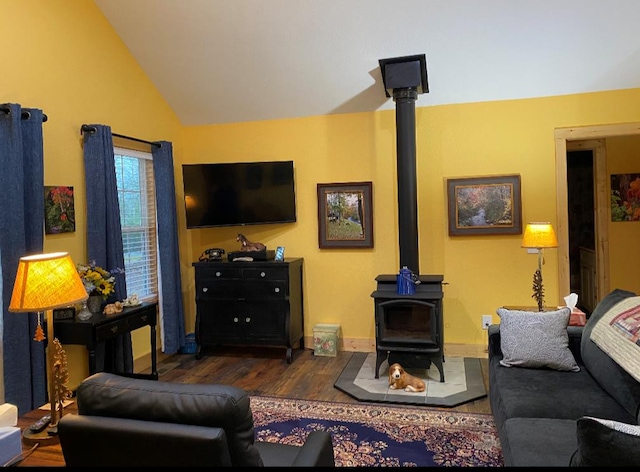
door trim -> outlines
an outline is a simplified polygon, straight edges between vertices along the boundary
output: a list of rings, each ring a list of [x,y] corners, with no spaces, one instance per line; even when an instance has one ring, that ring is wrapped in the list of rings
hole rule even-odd
[[[596,242],[597,294],[599,301],[610,292],[610,276],[608,255],[609,251],[609,242],[608,233],[610,206],[608,176],[606,165],[606,138],[619,136],[640,135],[640,123],[625,123],[620,124],[562,128],[555,129],[556,189],[558,256],[558,287],[560,296],[564,296],[570,293],[569,239],[568,222],[567,167],[567,150],[590,149],[594,151],[594,179]]]

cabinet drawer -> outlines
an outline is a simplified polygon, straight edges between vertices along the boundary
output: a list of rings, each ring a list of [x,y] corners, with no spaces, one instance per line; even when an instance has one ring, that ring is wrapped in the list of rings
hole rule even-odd
[[[130,331],[128,324],[128,320],[124,319],[120,320],[117,320],[111,323],[97,327],[96,330],[96,342],[99,343],[111,339],[116,336]]]
[[[240,268],[224,265],[226,266],[214,267],[206,267],[202,268],[200,267],[196,268],[196,280],[201,279],[238,279],[242,277],[242,271]]]
[[[198,280],[196,287],[196,301],[224,298],[242,298],[245,292],[243,280],[223,279],[219,280],[209,279]]]
[[[279,280],[283,281],[287,280],[287,276],[288,272],[287,268],[283,267],[265,267],[261,268],[244,268],[242,271],[242,275],[245,280]]]

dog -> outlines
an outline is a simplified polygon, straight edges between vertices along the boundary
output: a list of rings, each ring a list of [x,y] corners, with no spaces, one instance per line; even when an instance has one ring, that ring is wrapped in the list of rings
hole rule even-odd
[[[392,389],[403,389],[409,392],[421,392],[425,391],[425,382],[422,380],[406,372],[402,366],[398,363],[394,363],[389,368],[389,387]]]

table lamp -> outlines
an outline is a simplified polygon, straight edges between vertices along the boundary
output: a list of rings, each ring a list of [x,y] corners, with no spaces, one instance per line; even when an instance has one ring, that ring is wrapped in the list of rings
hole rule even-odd
[[[543,251],[546,248],[557,248],[558,244],[556,235],[552,225],[548,222],[535,222],[527,224],[522,242],[522,248],[534,249],[538,249],[538,268],[533,277],[533,293],[532,298],[536,299],[539,311],[543,311],[544,303],[544,291],[542,279]]]
[[[53,309],[69,306],[87,299],[87,293],[70,256],[65,252],[32,255],[20,258],[9,308],[10,312],[38,312],[38,322],[34,340],[41,341],[48,338],[48,342],[46,358],[48,366],[48,391],[51,419],[48,430],[30,435],[43,440],[56,437],[58,421],[62,415],[63,401],[71,392],[67,390],[68,373],[66,369],[66,355],[60,343],[53,335]],[[40,311],[46,313],[47,337],[45,338],[40,322]],[[29,438],[29,427],[22,434]]]

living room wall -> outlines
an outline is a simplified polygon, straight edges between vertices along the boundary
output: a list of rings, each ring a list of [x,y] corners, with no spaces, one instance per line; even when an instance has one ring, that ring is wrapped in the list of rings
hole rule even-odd
[[[185,128],[184,163],[284,159],[294,159],[298,205],[298,220],[295,224],[242,228],[249,240],[262,242],[269,247],[286,246],[286,255],[305,258],[305,333],[308,339],[316,323],[341,323],[345,349],[366,350],[375,346],[372,292],[377,274],[396,274],[399,270],[396,186],[395,111],[380,112]],[[487,335],[481,328],[481,314],[490,314],[497,323],[496,308],[504,305],[532,305],[532,277],[538,259],[521,248],[521,235],[448,236],[447,224],[446,178],[519,174],[522,182],[522,222],[549,220],[556,225],[556,196],[554,128],[639,121],[640,89],[624,91],[433,107],[416,108],[417,136],[417,164],[420,264],[421,274],[443,274],[446,283],[444,300],[445,342],[450,352],[483,353]],[[316,183],[348,182],[373,181],[374,249],[318,249]],[[233,250],[240,248],[235,239],[238,228],[188,229],[187,236],[191,261],[196,261],[201,251],[212,246]],[[564,303],[557,287],[557,257],[554,250],[546,250],[544,270],[546,304],[551,306]],[[629,290],[640,290],[640,278],[632,271],[629,278],[621,275],[614,279]],[[185,300],[186,313],[195,313],[193,295]],[[188,276],[188,292],[193,294],[193,276]],[[627,267],[612,267],[612,271],[624,275]]]
[[[45,185],[70,185],[76,189],[76,232],[45,236],[45,251],[69,251],[75,262],[86,259],[84,181],[80,125],[84,123],[109,124],[115,132],[148,140],[167,140],[174,143],[180,252],[187,333],[194,331],[195,318],[193,263],[206,247],[240,248],[234,237],[240,229],[250,240],[263,242],[270,248],[286,246],[286,257],[304,257],[304,304],[307,347],[316,323],[341,323],[345,350],[371,350],[375,345],[372,292],[377,274],[396,274],[399,269],[396,186],[395,112],[390,111],[184,128],[91,0],[0,0],[6,23],[0,58],[11,66],[0,75],[1,101],[42,108],[50,119],[44,125]],[[554,128],[640,121],[640,89],[521,100],[416,108],[420,273],[445,275],[444,307],[446,352],[482,354],[486,346],[486,332],[481,329],[481,314],[494,314],[499,305],[531,305],[531,278],[538,259],[520,247],[521,235],[448,237],[447,226],[446,178],[520,173],[522,181],[522,221],[556,220]],[[294,160],[299,220],[295,224],[216,229],[186,230],[183,201],[181,163],[262,160]],[[374,248],[370,249],[318,249],[316,183],[373,181]],[[547,250],[544,271],[547,304],[558,304],[564,295],[557,291],[557,257],[554,250]],[[83,346],[66,346],[73,388],[86,374],[86,358]],[[138,360],[149,356],[148,330],[134,331],[134,357]],[[640,291],[637,272],[617,279],[625,288]],[[615,271],[623,275],[628,268],[624,264]]]

